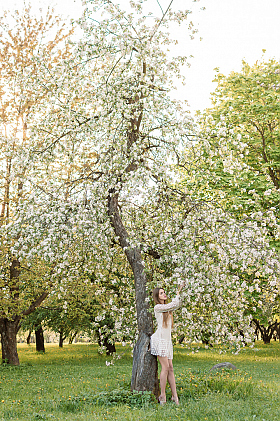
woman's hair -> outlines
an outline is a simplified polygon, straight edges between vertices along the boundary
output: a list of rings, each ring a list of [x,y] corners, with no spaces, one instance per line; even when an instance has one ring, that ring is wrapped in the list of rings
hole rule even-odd
[[[170,316],[172,320],[172,328],[173,326],[173,317],[172,312],[168,312],[163,312],[163,326],[167,328],[167,322],[169,318]],[[153,290],[153,297],[155,304],[161,304],[159,300],[159,291],[164,288],[158,288],[158,287]],[[166,300],[165,299],[164,304],[166,304]]]

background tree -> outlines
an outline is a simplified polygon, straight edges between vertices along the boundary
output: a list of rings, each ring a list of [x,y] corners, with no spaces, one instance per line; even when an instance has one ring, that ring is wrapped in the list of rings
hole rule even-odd
[[[46,92],[44,88],[39,89],[34,84],[39,71],[38,64],[34,58],[40,52],[46,51],[53,57],[48,63],[48,69],[54,69],[56,61],[69,55],[70,48],[64,43],[71,31],[65,29],[65,24],[55,15],[53,10],[49,9],[44,17],[37,18],[31,15],[31,6],[25,6],[21,12],[17,11],[13,14],[6,12],[0,21],[0,138],[0,229],[9,226],[16,217],[20,201],[27,200],[33,190],[32,185],[28,181],[28,165],[22,153],[28,154],[29,148],[35,145],[30,135],[39,115],[45,112],[46,102]],[[52,268],[42,263],[35,257],[31,260],[20,261],[20,252],[15,253],[12,246],[20,234],[9,236],[0,235],[0,247],[1,251],[0,262],[1,271],[0,292],[0,326],[2,350],[2,358],[13,364],[19,364],[16,346],[16,335],[22,315],[31,313],[46,297],[48,292],[45,286],[49,281]]]
[[[258,62],[250,67],[245,61],[241,72],[233,72],[227,77],[218,73],[215,80],[218,85],[212,97],[213,107],[200,114],[199,119],[200,134],[197,143],[186,151],[186,161],[184,171],[185,181],[194,196],[209,201],[215,201],[240,220],[249,220],[258,225],[266,225],[268,239],[271,245],[279,250],[279,170],[280,166],[279,143],[279,104],[280,70],[279,62],[273,59],[266,62]],[[268,275],[260,279],[260,288],[252,293],[246,311],[250,313],[259,327],[259,331],[266,335],[265,325],[274,326],[274,317],[279,314],[279,301],[276,296],[271,297],[267,292]],[[253,277],[261,275],[256,271]]]
[[[205,153],[208,157],[208,164],[212,163],[207,169],[209,174],[207,187],[204,182],[203,187],[210,189],[211,193],[221,198],[220,202],[239,217],[259,211],[266,213],[273,211],[274,215],[279,218],[280,159],[279,109],[280,75],[280,63],[272,59],[267,62],[261,61],[250,67],[244,60],[241,72],[233,72],[227,77],[217,72],[216,77],[217,87],[212,96],[213,107],[201,115],[201,122],[202,136],[207,139],[209,151],[205,147]],[[218,126],[219,130],[214,129]]]
[[[38,308],[37,308],[31,313],[22,319],[20,325],[20,330],[23,332],[28,331],[27,342],[27,344],[30,344],[31,336],[32,332],[35,331],[35,335],[36,351],[39,352],[45,352],[44,335],[43,326],[44,316],[44,312],[40,307]]]

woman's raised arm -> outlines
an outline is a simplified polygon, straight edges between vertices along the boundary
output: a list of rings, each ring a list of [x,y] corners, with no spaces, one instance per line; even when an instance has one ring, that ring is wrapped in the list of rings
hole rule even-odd
[[[154,310],[157,312],[166,312],[175,310],[180,307],[180,301],[179,294],[178,294],[175,299],[173,299],[170,303],[166,304],[159,304],[155,305]]]

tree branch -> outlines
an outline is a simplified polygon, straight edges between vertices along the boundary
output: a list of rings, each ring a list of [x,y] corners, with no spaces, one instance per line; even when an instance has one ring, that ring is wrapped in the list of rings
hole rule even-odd
[[[46,299],[49,294],[49,292],[43,292],[29,307],[28,309],[22,312],[22,315],[25,316],[30,314],[38,307],[39,307],[42,302]]]
[[[173,2],[173,0],[171,0],[171,1],[165,12],[162,17],[159,23],[156,27],[155,30],[151,36],[149,40],[151,43],[152,39],[157,31],[163,20],[171,6]]]

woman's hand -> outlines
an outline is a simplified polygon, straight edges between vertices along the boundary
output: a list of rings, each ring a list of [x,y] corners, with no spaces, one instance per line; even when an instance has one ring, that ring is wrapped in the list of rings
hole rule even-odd
[[[180,285],[177,291],[177,295],[179,295],[181,291],[185,286],[185,281],[181,284]]]

